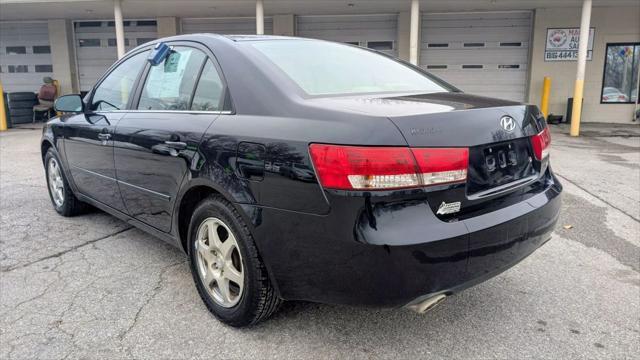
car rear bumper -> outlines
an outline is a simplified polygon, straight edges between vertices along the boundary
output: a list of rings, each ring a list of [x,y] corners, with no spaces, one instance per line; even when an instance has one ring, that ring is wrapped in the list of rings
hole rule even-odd
[[[259,250],[282,297],[288,300],[304,300],[330,303],[396,307],[414,303],[439,294],[451,294],[488,279],[518,263],[550,239],[560,211],[562,186],[551,174],[544,190],[520,202],[486,214],[453,222],[444,222],[436,218],[426,201],[415,201],[381,204],[371,207],[364,204],[358,212],[347,206],[337,206],[332,198],[332,212],[325,216],[310,215],[263,208],[245,209],[253,211],[254,232]]]

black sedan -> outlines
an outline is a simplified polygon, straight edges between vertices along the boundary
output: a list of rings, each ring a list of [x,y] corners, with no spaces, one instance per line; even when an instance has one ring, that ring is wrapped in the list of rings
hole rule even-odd
[[[224,323],[244,327],[269,317],[284,299],[343,304],[394,307],[405,306],[422,313],[449,295],[496,275],[525,258],[549,239],[559,214],[561,186],[549,166],[550,134],[544,119],[535,106],[469,95],[411,65],[364,48],[316,40],[265,36],[225,36],[201,34],[162,39],[137,47],[112,66],[83,100],[77,94],[58,98],[55,109],[63,114],[44,127],[41,148],[50,195],[55,210],[64,216],[76,215],[92,205],[179,247],[188,254],[197,290],[210,311]]]

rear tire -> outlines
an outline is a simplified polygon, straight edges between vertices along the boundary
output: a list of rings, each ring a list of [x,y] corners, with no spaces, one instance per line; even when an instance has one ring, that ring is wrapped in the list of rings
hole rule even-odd
[[[88,204],[82,202],[76,198],[71,189],[66,178],[60,161],[52,148],[49,148],[45,156],[45,173],[47,182],[47,186],[52,204],[55,210],[62,216],[69,217],[85,213],[89,207]]]
[[[190,221],[188,237],[190,265],[194,281],[199,294],[210,312],[223,323],[236,327],[242,327],[252,325],[264,320],[274,313],[282,302],[277,295],[269,279],[266,268],[260,258],[251,233],[239,214],[228,201],[219,196],[213,196],[203,200],[195,209]],[[218,284],[227,284],[227,289],[223,290]],[[234,274],[230,279],[224,277]]]

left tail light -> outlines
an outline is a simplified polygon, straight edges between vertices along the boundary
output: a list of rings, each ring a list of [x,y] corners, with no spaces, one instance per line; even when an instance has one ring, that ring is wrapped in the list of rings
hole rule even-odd
[[[544,130],[537,134],[531,137],[532,147],[533,147],[534,155],[537,160],[541,161],[549,156],[549,149],[551,142],[551,135],[548,126],[545,126]]]
[[[310,149],[310,154],[321,184],[324,188],[346,190],[381,190],[410,188],[466,181],[468,162],[468,148],[419,148],[397,147],[369,147],[347,146],[320,144],[311,144]]]

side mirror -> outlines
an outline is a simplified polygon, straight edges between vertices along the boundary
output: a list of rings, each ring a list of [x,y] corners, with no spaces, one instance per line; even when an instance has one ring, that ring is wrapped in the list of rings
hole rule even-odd
[[[55,111],[59,112],[70,113],[84,113],[84,104],[80,95],[74,94],[69,95],[65,95],[60,97],[56,99],[54,103],[54,107]]]

